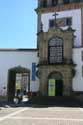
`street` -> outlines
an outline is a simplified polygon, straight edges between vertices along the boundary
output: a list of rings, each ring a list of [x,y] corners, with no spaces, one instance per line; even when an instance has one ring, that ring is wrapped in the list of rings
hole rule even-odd
[[[4,108],[6,107],[1,107],[0,110],[0,125],[83,125],[83,108],[79,108],[63,107],[10,107]]]

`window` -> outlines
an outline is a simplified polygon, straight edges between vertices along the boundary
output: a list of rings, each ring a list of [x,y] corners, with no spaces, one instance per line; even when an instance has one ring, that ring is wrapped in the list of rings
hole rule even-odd
[[[72,18],[66,18],[66,25],[72,25]]]
[[[43,0],[43,7],[47,7],[47,0]]]
[[[48,55],[49,63],[55,64],[56,63],[62,63],[63,61],[63,40],[61,38],[57,37],[54,37],[56,38],[52,38],[49,42],[48,49]]]
[[[64,4],[70,3],[69,2],[69,0],[64,0]]]
[[[56,6],[57,5],[57,1],[59,0],[52,0],[52,6]]]
[[[50,28],[54,27],[55,24],[54,19],[52,20],[50,20],[49,25]]]

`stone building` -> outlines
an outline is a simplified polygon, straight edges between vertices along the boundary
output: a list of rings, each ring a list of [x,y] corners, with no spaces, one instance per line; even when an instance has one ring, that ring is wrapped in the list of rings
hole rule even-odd
[[[44,96],[70,96],[74,95],[83,99],[83,4],[82,0],[38,0],[38,7],[36,10],[38,17],[37,39],[37,49],[0,49],[0,100],[1,102],[1,98],[6,100],[13,101],[13,99],[15,95],[15,90],[19,88],[19,84],[22,91],[26,90],[26,93],[31,92],[35,93],[39,93]],[[18,86],[17,84],[18,81]]]
[[[53,96],[76,95],[82,95],[83,93],[83,4],[82,0],[38,0],[38,7],[36,10],[36,11],[38,15],[38,34],[37,43],[39,59],[38,70],[40,82],[40,93],[43,95]]]

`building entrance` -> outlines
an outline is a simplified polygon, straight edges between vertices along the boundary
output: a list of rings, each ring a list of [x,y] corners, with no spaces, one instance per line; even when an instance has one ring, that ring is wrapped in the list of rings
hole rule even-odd
[[[21,67],[16,67],[9,70],[8,88],[7,94],[8,98],[8,101],[13,101],[15,96],[19,96],[24,97],[25,94],[25,96],[29,94],[26,93],[28,93],[30,86],[30,71],[28,69]]]
[[[48,84],[48,96],[62,96],[63,94],[63,84],[62,75],[61,74],[56,72],[57,73],[53,73],[49,75]]]
[[[56,88],[55,86],[56,92],[56,96],[62,96],[63,94],[63,81],[61,80],[56,80]]]

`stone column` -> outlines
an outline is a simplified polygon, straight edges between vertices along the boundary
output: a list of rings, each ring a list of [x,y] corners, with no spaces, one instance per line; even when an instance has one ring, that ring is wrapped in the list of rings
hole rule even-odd
[[[70,72],[66,72],[64,75],[63,83],[63,87],[64,91],[63,89],[63,95],[66,96],[72,95],[71,94],[71,93],[72,89],[71,91],[72,85],[71,87],[72,83],[71,85],[72,79],[70,77]]]
[[[64,79],[64,89],[63,94],[64,96],[68,96],[69,94],[68,82],[67,84],[68,80],[66,79]]]
[[[47,72],[45,66],[41,66],[40,73],[40,92],[42,95],[46,95],[47,93]]]

